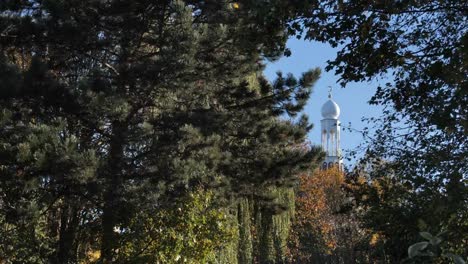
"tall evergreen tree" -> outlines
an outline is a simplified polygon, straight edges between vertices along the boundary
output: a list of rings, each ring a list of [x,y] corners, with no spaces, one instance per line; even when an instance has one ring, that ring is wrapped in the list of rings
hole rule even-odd
[[[311,87],[321,73],[317,70],[307,71],[300,79],[280,75],[272,85],[261,77],[262,59],[279,57],[285,50],[285,23],[300,6],[282,7],[281,3],[205,1],[177,1],[159,0],[113,1],[10,0],[0,3],[0,55],[1,117],[0,216],[2,244],[0,256],[8,261],[26,263],[74,263],[82,260],[88,249],[99,246],[101,263],[133,262],[119,254],[135,217],[164,209],[181,202],[179,198],[200,187],[213,191],[221,205],[262,188],[290,185],[296,173],[311,166],[317,151],[293,148],[303,142],[310,125],[305,117],[297,118],[310,94]],[[295,118],[292,122],[284,119],[288,116]]]

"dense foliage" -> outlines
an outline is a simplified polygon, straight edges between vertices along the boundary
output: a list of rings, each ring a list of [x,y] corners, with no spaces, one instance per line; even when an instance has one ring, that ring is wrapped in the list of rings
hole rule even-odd
[[[273,84],[261,77],[262,59],[279,57],[284,51],[286,21],[296,8],[280,9],[277,3],[243,3],[234,5],[223,1],[111,1],[9,0],[0,2],[0,83],[1,89],[0,176],[0,254],[2,261],[18,263],[73,263],[84,261],[90,251],[101,263],[171,261],[204,262],[225,238],[224,225],[229,226],[229,213],[225,224],[213,210],[229,210],[238,198],[255,196],[259,201],[270,187],[292,186],[296,174],[312,166],[318,150],[306,150],[293,147],[303,143],[307,132],[311,127],[304,116],[298,116],[310,94],[312,86],[320,74],[319,70],[308,71],[298,79],[280,74]],[[203,202],[204,194],[197,193],[202,188],[210,202]]]
[[[375,210],[375,219],[367,217],[365,221],[376,221],[372,224],[378,229],[391,227],[396,229],[386,231],[394,246],[387,248],[397,260],[407,254],[407,246],[418,240],[421,229],[421,220],[425,221],[430,232],[435,234],[446,229],[446,242],[459,250],[458,254],[468,255],[466,243],[468,231],[467,196],[468,158],[468,91],[467,86],[468,66],[468,7],[466,1],[334,1],[314,1],[311,11],[290,24],[307,39],[327,42],[338,49],[337,57],[329,62],[327,70],[333,70],[341,77],[340,82],[343,86],[351,82],[369,80],[381,77],[388,82],[378,88],[370,103],[383,106],[384,110],[382,117],[369,119],[371,128],[364,132],[367,139],[363,144],[366,154],[362,164],[368,164],[380,159],[386,161],[373,168],[369,181],[382,176],[386,178],[378,181],[388,192],[388,199],[375,199],[371,211]]]
[[[435,249],[466,257],[468,173],[467,110],[468,6],[462,1],[274,1],[108,0],[2,0],[0,4],[0,263],[199,263],[210,262],[233,263],[284,263],[290,251],[292,261],[341,263],[350,261],[393,263],[408,259],[408,248],[416,243],[435,246],[421,249],[417,253],[435,252],[436,257],[447,258]],[[320,73],[318,69],[306,71],[300,78],[279,73],[275,81],[269,82],[262,75],[264,63],[290,53],[284,44],[291,35],[329,43],[340,50],[326,70],[335,69],[343,86],[352,81],[364,81],[383,76],[390,77],[388,83],[379,88],[370,102],[384,106],[383,117],[369,120],[376,125],[374,136],[367,133],[366,155],[359,167],[345,178],[337,171],[313,171],[321,156],[318,149],[301,147],[311,126],[301,112]],[[420,242],[420,231],[441,235],[444,243]],[[293,188],[298,174],[302,183],[294,196]],[[287,238],[291,232],[293,238],[288,252]]]
[[[295,201],[296,207],[292,228],[289,239],[289,258],[291,263],[346,263],[351,260],[357,263],[366,262],[370,250],[368,232],[360,227],[360,223],[357,214],[350,210],[350,197],[346,189],[347,184],[344,172],[334,167],[326,170],[315,170],[308,174],[301,174],[300,179],[300,184],[297,189]]]
[[[466,235],[462,229],[455,229],[446,223],[462,227],[467,224],[463,215],[451,215],[446,218],[446,210],[450,210],[450,204],[440,205],[445,199],[445,194],[429,189],[414,190],[412,184],[397,175],[383,175],[379,163],[375,164],[350,175],[348,189],[355,201],[359,214],[362,227],[369,232],[376,235],[373,249],[370,253],[370,258],[386,263],[408,261],[408,248],[421,240],[420,232],[442,233],[440,238],[444,240],[441,248],[447,253],[466,255]],[[430,261],[423,258],[422,263]],[[441,258],[434,260],[445,262]],[[373,175],[376,171],[379,175]]]

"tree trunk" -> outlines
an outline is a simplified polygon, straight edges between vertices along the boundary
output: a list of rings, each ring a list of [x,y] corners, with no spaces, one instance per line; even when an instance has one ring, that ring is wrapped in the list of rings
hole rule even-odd
[[[79,209],[71,204],[71,198],[67,197],[64,201],[60,218],[60,229],[58,245],[57,258],[57,263],[63,264],[72,263],[76,263],[76,248],[77,250],[76,241],[77,231],[79,223]]]
[[[124,128],[121,122],[113,122],[113,136],[110,143],[109,157],[107,169],[104,173],[105,179],[104,202],[101,229],[102,227],[101,256],[101,263],[107,264],[108,263],[114,263],[115,259],[115,251],[118,244],[119,237],[117,232],[114,230],[117,225],[117,221],[119,212],[119,206],[118,206],[122,181],[121,167],[123,160],[123,156]]]

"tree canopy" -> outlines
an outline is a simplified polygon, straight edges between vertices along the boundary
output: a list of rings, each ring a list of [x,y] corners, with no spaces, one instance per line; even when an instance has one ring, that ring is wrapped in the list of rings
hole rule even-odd
[[[60,263],[75,263],[92,250],[99,250],[101,263],[132,262],[146,253],[136,254],[128,244],[138,245],[155,238],[133,233],[136,227],[147,228],[153,222],[180,218],[172,208],[192,200],[188,197],[201,188],[214,196],[217,206],[225,208],[232,200],[271,186],[291,186],[296,173],[313,166],[319,151],[313,149],[306,150],[294,147],[303,143],[307,132],[311,127],[306,117],[299,115],[311,92],[311,87],[320,75],[319,69],[307,71],[300,78],[280,74],[274,83],[267,82],[261,75],[264,58],[276,58],[284,52],[286,21],[295,7],[280,9],[280,3],[240,3],[236,6],[229,2],[217,1],[62,1],[58,0],[36,1],[9,0],[0,3],[0,27],[1,145],[0,216],[2,244],[0,255],[8,261],[27,263],[47,262]],[[149,243],[139,250],[152,250],[162,246]],[[207,215],[207,223],[216,224],[217,215]],[[205,259],[203,255],[193,255],[195,261]],[[158,212],[167,212],[158,221]]]
[[[379,88],[370,103],[384,106],[383,117],[373,120],[375,133],[366,144],[366,155],[361,164],[374,166],[367,170],[357,170],[352,197],[366,228],[373,231],[372,246],[383,244],[397,262],[404,258],[406,246],[418,241],[418,229],[426,228],[433,234],[445,228],[447,244],[457,254],[465,254],[467,207],[467,77],[468,6],[462,1],[274,1],[110,0],[3,0],[0,6],[0,262],[23,263],[87,263],[208,262],[234,239],[245,254],[226,253],[226,258],[267,263],[285,261],[285,241],[292,214],[292,188],[300,176],[316,167],[322,155],[317,148],[303,148],[307,133],[312,127],[302,111],[320,74],[320,69],[307,70],[300,77],[279,73],[271,83],[261,75],[266,63],[292,53],[285,46],[290,36],[329,43],[340,51],[327,67],[339,75],[341,85],[385,76],[391,79]],[[332,204],[343,197],[328,198],[333,193],[342,194],[341,178],[303,178],[301,188],[320,199],[314,201],[300,195],[298,215],[306,217],[300,230],[303,240],[313,233],[316,244],[337,241],[325,229],[337,216],[331,214]],[[313,207],[321,213],[311,218],[305,216]],[[313,225],[316,220],[324,226]]]
[[[467,68],[468,48],[468,7],[465,1],[428,1],[311,1],[308,11],[290,21],[290,32],[300,38],[328,43],[338,50],[336,57],[328,62],[327,70],[333,70],[340,77],[339,83],[344,87],[351,82],[360,82],[380,78],[389,82],[376,88],[376,92],[369,102],[383,106],[383,116],[368,119],[370,127],[363,132],[367,139],[362,145],[365,150],[362,165],[374,164],[366,181],[375,182],[386,186],[388,196],[395,194],[404,196],[387,201],[376,199],[367,213],[377,210],[374,218],[366,215],[365,220],[384,221],[379,224],[375,221],[371,224],[374,228],[381,227],[391,219],[390,225],[400,228],[384,231],[394,235],[394,242],[405,236],[405,247],[419,239],[420,220],[426,219],[430,222],[424,227],[436,234],[442,229],[447,231],[446,235],[454,248],[461,248],[467,233],[467,199],[468,191],[466,183],[468,172],[467,124],[468,117]],[[396,254],[406,255],[406,248],[395,242],[394,247],[400,247]],[[394,217],[402,213],[403,217]]]

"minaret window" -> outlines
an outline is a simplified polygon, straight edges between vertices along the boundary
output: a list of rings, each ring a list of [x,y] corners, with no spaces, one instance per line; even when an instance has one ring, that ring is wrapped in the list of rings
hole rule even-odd
[[[327,131],[325,130],[323,130],[322,134],[322,138],[321,143],[322,141],[322,149],[323,151],[327,151],[326,147],[327,145]]]
[[[330,142],[329,149],[328,153],[329,151],[329,156],[336,156],[335,153],[335,134],[333,130],[331,130],[330,133]]]

